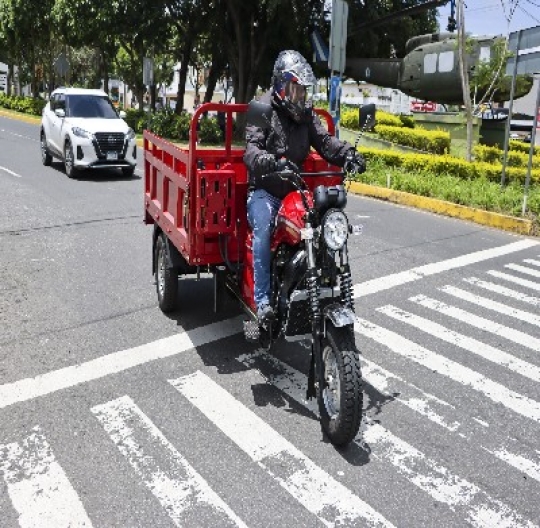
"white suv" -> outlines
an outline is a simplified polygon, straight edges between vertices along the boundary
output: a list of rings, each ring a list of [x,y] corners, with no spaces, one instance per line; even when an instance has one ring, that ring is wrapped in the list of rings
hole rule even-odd
[[[132,177],[136,164],[136,137],[134,131],[124,122],[125,112],[118,113],[105,92],[100,90],[73,88],[59,88],[52,93],[50,100],[43,110],[40,135],[42,161],[44,165],[50,165],[53,156],[63,160],[67,177],[75,178],[78,171],[83,169],[120,168],[125,176]]]

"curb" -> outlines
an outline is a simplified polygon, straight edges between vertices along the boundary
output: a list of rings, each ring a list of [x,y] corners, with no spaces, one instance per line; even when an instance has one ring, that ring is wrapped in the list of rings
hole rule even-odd
[[[41,122],[41,118],[37,116],[26,115],[15,112],[13,112],[4,109],[0,109],[0,116],[29,123],[34,124],[38,124]]]
[[[415,207],[443,215],[470,221],[480,224],[524,235],[533,235],[534,227],[532,220],[518,218],[488,211],[455,204],[442,200],[412,194],[404,192],[355,182],[351,182],[349,188],[353,193],[389,201],[395,203]]]

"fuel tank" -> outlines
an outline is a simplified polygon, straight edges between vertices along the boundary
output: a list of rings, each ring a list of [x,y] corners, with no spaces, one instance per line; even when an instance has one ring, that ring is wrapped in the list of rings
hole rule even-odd
[[[304,220],[306,212],[300,191],[295,191],[288,194],[283,200],[276,216],[276,227],[272,236],[272,242],[271,247],[273,251],[281,244],[296,245],[300,243],[301,239],[301,230],[305,224]],[[309,207],[313,207],[313,199],[310,192],[305,193]]]

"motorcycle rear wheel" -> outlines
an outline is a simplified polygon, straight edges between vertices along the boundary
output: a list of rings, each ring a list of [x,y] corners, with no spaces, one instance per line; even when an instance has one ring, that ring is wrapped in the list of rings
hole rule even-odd
[[[325,337],[322,342],[322,351],[324,380],[323,387],[318,390],[318,401],[322,427],[332,443],[337,446],[344,446],[348,444],[355,438],[361,425],[363,402],[362,380],[359,353],[355,344],[353,330],[349,327],[336,328],[329,320]]]

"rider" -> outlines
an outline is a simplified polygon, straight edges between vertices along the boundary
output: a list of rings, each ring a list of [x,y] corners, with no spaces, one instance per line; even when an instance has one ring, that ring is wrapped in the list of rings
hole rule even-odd
[[[274,65],[271,89],[261,97],[261,101],[271,104],[273,108],[268,130],[249,124],[245,127],[247,144],[244,159],[249,172],[249,190],[247,204],[248,221],[253,232],[254,295],[259,323],[267,322],[275,318],[270,302],[271,294],[270,265],[271,261],[270,240],[275,218],[282,200],[286,194],[294,189],[288,182],[278,178],[262,178],[263,176],[285,169],[285,159],[301,167],[312,146],[329,163],[346,168],[350,172],[363,173],[366,166],[361,155],[347,142],[341,141],[329,134],[312,108],[311,100],[307,100],[307,91],[316,81],[311,67],[303,56],[296,51],[286,50],[279,54]]]

